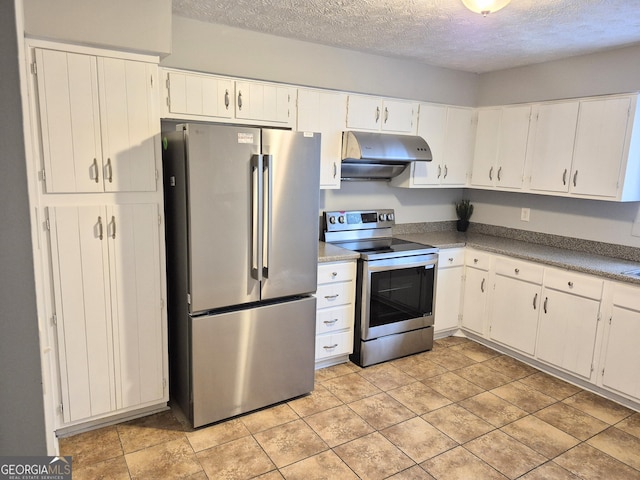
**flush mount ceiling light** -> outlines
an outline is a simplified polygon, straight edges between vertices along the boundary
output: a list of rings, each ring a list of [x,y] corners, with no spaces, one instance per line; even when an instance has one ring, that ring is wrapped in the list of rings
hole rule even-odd
[[[476,13],[482,14],[485,18],[489,14],[497,11],[505,7],[512,0],[462,0],[463,4],[470,10]]]

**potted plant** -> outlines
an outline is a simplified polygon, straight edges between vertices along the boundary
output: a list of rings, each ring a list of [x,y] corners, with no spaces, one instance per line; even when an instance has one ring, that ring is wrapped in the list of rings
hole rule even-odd
[[[469,220],[473,213],[474,207],[468,199],[463,199],[459,202],[455,203],[456,214],[458,218],[457,225],[457,230],[461,232],[465,232],[469,225]]]

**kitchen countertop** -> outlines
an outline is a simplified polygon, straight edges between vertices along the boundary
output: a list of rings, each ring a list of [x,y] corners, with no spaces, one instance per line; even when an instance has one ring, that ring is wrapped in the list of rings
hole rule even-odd
[[[419,233],[406,233],[393,235],[396,237],[405,240],[428,245],[432,245],[440,249],[470,247],[485,251],[584,273],[618,281],[640,285],[640,276],[623,275],[622,273],[631,270],[640,269],[640,263],[608,256],[528,242],[510,238],[471,232],[464,233],[449,230],[445,231],[431,231]],[[358,254],[354,252],[320,241],[319,246],[319,263],[353,260],[358,258]]]

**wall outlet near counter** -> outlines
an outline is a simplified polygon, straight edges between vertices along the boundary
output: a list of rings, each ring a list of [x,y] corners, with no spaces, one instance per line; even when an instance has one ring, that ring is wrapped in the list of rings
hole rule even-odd
[[[522,208],[521,211],[521,220],[527,222],[529,222],[530,218],[530,208]]]

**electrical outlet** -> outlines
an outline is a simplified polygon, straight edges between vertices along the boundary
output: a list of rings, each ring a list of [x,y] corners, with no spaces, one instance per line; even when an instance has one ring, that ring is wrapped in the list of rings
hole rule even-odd
[[[521,211],[521,220],[527,222],[529,222],[530,218],[530,208],[522,208]]]

